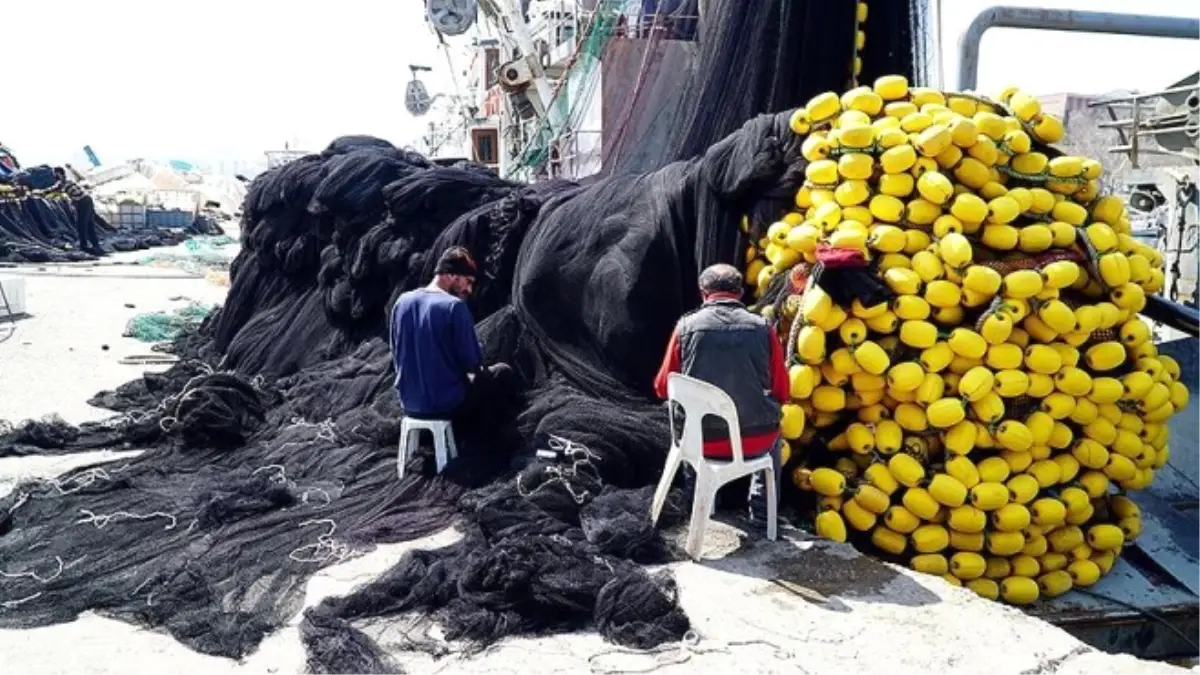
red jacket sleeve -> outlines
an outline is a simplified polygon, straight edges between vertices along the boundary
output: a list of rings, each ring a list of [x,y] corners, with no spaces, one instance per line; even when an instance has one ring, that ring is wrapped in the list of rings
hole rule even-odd
[[[771,391],[774,398],[781,403],[786,403],[790,395],[790,382],[781,344],[774,328],[769,328],[770,350]]]
[[[681,357],[677,330],[672,332],[663,360],[654,382],[655,391],[658,397],[665,400],[667,396],[667,382],[669,374],[679,372],[681,367]]]

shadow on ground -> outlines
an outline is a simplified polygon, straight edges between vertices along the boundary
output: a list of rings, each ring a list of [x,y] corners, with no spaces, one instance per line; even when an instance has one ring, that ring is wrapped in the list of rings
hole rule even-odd
[[[858,552],[849,545],[807,537],[802,531],[781,528],[779,540],[771,542],[758,533],[738,536],[737,546],[724,545],[718,557],[707,557],[698,564],[711,569],[768,581],[769,585],[756,592],[766,597],[787,602],[797,598],[828,611],[849,612],[853,610],[844,600],[914,607],[928,606],[941,601],[937,595],[895,568]],[[729,537],[713,531],[730,527],[713,523],[708,531],[722,539]],[[706,538],[706,556],[713,556],[716,552],[709,546]]]

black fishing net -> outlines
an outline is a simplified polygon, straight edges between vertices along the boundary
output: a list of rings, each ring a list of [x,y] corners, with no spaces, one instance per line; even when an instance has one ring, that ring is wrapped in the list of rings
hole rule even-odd
[[[637,140],[605,139],[633,149],[622,158],[618,170],[642,172],[661,167],[663,159],[684,159],[696,156],[758,114],[788,110],[805,104],[813,96],[827,90],[843,91],[852,76],[852,53],[855,30],[855,1],[796,0],[719,0],[705,4],[699,30],[699,49],[687,78],[668,100],[655,102],[657,121]]]
[[[669,443],[665,408],[651,397],[650,384],[674,321],[699,302],[694,278],[709,263],[739,261],[746,242],[738,224],[746,214],[757,233],[783,212],[802,179],[803,163],[787,128],[787,111],[732,124],[799,93],[780,84],[793,59],[810,58],[801,46],[779,55],[789,26],[821,20],[831,3],[763,3],[774,22],[739,18],[728,0],[712,10],[732,23],[710,50],[729,49],[732,32],[743,29],[768,41],[756,62],[777,72],[740,81],[733,66],[710,63],[754,94],[754,104],[728,100],[680,133],[696,156],[665,165],[684,145],[660,149],[654,170],[577,184],[560,181],[520,187],[470,165],[443,167],[373,138],[351,137],[257,177],[245,200],[241,252],[233,263],[227,304],[170,347],[182,360],[169,370],[99,394],[92,402],[122,413],[110,420],[75,427],[51,420],[0,431],[0,456],[106,447],[145,450],[131,459],[80,468],[55,479],[22,483],[0,501],[0,628],[64,623],[89,610],[165,632],[198,651],[240,659],[302,609],[306,582],[317,570],[361,554],[378,543],[409,541],[455,525],[462,539],[442,549],[415,551],[367,586],[307,609],[300,628],[314,672],[387,672],[399,669],[363,630],[370,623],[414,612],[440,624],[448,639],[471,651],[510,635],[593,629],[622,646],[646,647],[681,638],[689,627],[669,575],[650,575],[641,565],[677,559],[679,550],[648,525],[649,500]],[[482,266],[477,294],[470,300],[487,362],[510,363],[520,379],[519,411],[504,430],[474,429],[493,442],[467,449],[436,476],[429,447],[410,457],[402,480],[395,464],[401,418],[386,337],[386,312],[397,293],[427,282],[432,259],[451,244],[468,246]],[[680,520],[688,505],[677,490],[669,500],[662,523]],[[840,85],[840,64],[828,84],[804,83],[813,89]]]
[[[11,627],[61,622],[90,610],[163,630],[199,651],[240,658],[301,608],[304,581],[320,567],[350,558],[378,542],[410,540],[460,522],[464,541],[443,550],[416,554],[369,587],[311,610],[303,628],[314,669],[346,671],[361,663],[387,666],[350,622],[412,610],[431,612],[455,638],[480,646],[507,635],[593,627],[623,645],[648,646],[680,637],[687,628],[668,579],[648,576],[637,563],[666,561],[675,555],[647,523],[649,490],[661,468],[668,437],[664,408],[649,397],[649,382],[675,318],[698,302],[693,280],[703,264],[735,256],[739,215],[792,190],[785,116],[758,118],[696,160],[585,186],[557,182],[523,189],[471,168],[430,166],[378,146],[299,160],[256,180],[248,197],[244,249],[232,266],[229,302],[174,348],[184,360],[169,371],[97,395],[94,401],[124,415],[92,426],[24,425],[0,438],[0,455],[101,447],[147,449],[133,460],[81,468],[55,480],[22,484],[0,503],[0,567],[9,583],[0,586],[0,625]],[[517,433],[463,456],[434,478],[428,451],[414,456],[402,481],[394,464],[400,417],[385,334],[387,304],[397,291],[425,282],[430,251],[463,243],[477,252],[484,278],[473,305],[488,360],[510,362],[522,380],[522,410],[512,422]],[[361,195],[368,180],[376,181],[364,213],[352,210],[341,187]],[[349,313],[334,288],[351,297]]]
[[[63,262],[95,259],[92,255],[75,249],[78,243],[75,226],[74,211],[67,201],[27,196],[12,192],[0,192],[0,262]]]
[[[857,1],[853,0],[715,0],[705,3],[699,27],[699,47],[686,72],[662,72],[659,59],[646,58],[638,77],[647,82],[661,77],[679,85],[660,96],[648,85],[634,91],[639,100],[627,103],[635,119],[643,112],[652,119],[644,130],[625,123],[605,131],[605,167],[620,172],[647,172],[661,167],[665,161],[695,157],[757,115],[791,109],[804,105],[811,97],[826,91],[846,91],[852,83]],[[869,84],[880,75],[899,74],[920,85],[934,60],[917,37],[937,28],[921,0],[891,0],[869,3],[868,21],[861,28],[866,36],[858,82]],[[663,39],[679,39],[674,34]]]
[[[23,263],[46,263],[87,261],[96,259],[96,255],[80,250],[76,227],[76,210],[70,200],[31,192],[11,186],[0,186],[0,262]],[[178,244],[193,235],[223,233],[215,222],[198,218],[188,227],[176,230],[147,227],[134,230],[125,230],[112,227],[103,217],[96,216],[97,233],[103,249],[110,251],[131,251]]]

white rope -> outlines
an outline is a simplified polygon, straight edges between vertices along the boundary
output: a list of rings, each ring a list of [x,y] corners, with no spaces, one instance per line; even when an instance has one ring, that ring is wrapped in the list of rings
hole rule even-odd
[[[40,591],[21,599],[9,601],[0,602],[0,608],[9,609],[13,609],[20,606],[41,596],[43,593]]]
[[[661,645],[647,650],[640,650],[622,647],[615,647],[592,655],[588,660],[592,672],[608,675],[635,673],[649,673],[666,667],[688,663],[693,657],[709,654],[733,654],[731,647],[767,647],[773,650],[773,657],[782,661],[794,661],[794,653],[768,641],[756,639],[725,642],[719,646],[704,648],[700,647],[701,637],[694,631],[688,631],[679,642]],[[652,658],[652,664],[640,667],[620,668],[597,665],[596,660],[609,655],[645,656]],[[801,667],[793,665],[802,672],[807,672]]]
[[[8,512],[10,515],[16,511],[20,507],[26,503],[29,499],[29,493],[22,492],[18,497],[14,503],[14,504],[9,507]]]
[[[97,529],[102,529],[112,521],[128,519],[139,520],[147,520],[160,517],[169,519],[170,523],[164,527],[164,530],[170,530],[176,527],[178,521],[174,515],[163,512],[154,512],[146,514],[137,514],[124,511],[118,511],[111,514],[102,514],[98,515],[88,509],[80,509],[81,516],[75,524],[94,524]]]
[[[534,489],[526,489],[522,483],[523,476],[518,476],[517,485],[518,494],[525,498],[531,497],[549,485],[560,483],[576,504],[584,504],[592,495],[585,490],[576,490],[571,480],[581,475],[585,472],[596,481],[601,480],[593,462],[599,457],[583,445],[557,435],[549,435],[550,450],[545,451],[571,461],[569,466],[550,465],[544,468],[541,474],[546,478]]]
[[[276,483],[283,484],[287,484],[287,477],[285,468],[283,465],[275,464],[262,466],[256,469],[251,473],[252,476],[264,471],[274,471],[278,472],[271,477],[271,481]]]
[[[178,394],[165,398],[154,411],[161,413],[166,413],[169,407],[171,410],[171,414],[164,414],[159,421],[160,430],[168,434],[178,422],[178,412],[182,404],[191,396],[199,391],[196,386],[199,381],[218,372],[229,373],[233,371],[216,371],[210,364],[197,360],[189,362],[197,365],[201,372],[201,374],[191,377]],[[254,388],[260,390],[258,383],[263,382],[261,375],[255,377],[251,383]]]
[[[313,503],[318,508],[322,508],[332,503],[332,497],[328,491],[319,487],[305,488],[300,497],[301,504]],[[275,472],[271,477],[271,482],[285,486],[288,482],[285,466],[278,464],[261,466],[250,473],[255,475],[265,471],[271,471]],[[322,501],[310,497],[310,493],[324,497]],[[311,423],[309,426],[320,426]],[[193,526],[188,526],[190,531]]]
[[[326,533],[318,536],[316,543],[304,545],[289,553],[289,558],[296,562],[307,563],[324,563],[334,560],[341,562],[355,553],[354,549],[343,543],[335,540],[333,536],[336,531],[336,523],[330,519],[311,519],[299,523],[299,527],[304,527],[310,525],[327,525],[329,529]],[[301,552],[312,550],[311,555],[305,555]]]
[[[74,493],[90,486],[99,480],[110,481],[111,477],[105,469],[99,467],[95,467],[61,480],[56,478],[47,480],[58,492],[60,496]],[[75,483],[74,487],[66,488],[62,487],[71,483]]]
[[[44,584],[57,578],[61,575],[65,568],[64,563],[61,557],[55,556],[57,564],[57,569],[49,576],[45,577],[41,576],[32,570],[21,572],[6,572],[0,569],[0,577],[11,579],[30,578]]]
[[[311,438],[304,441],[290,441],[279,445],[280,451],[290,446],[305,445],[315,440],[322,440],[335,444],[341,442],[336,426],[332,419],[327,419],[321,422],[313,423],[298,417],[293,417],[288,426],[281,429],[281,433],[290,429],[309,428],[317,428],[317,433]]]
[[[321,488],[315,487],[306,489],[302,494],[301,499],[301,504],[308,504],[310,501],[309,493],[311,492],[318,493],[324,496],[325,501],[322,503],[314,505],[319,509],[329,505],[332,503],[332,497],[327,491]]]

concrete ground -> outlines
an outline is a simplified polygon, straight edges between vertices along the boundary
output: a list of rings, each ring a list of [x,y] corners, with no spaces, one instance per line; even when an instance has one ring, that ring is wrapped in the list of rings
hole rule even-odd
[[[455,654],[436,660],[424,654],[397,654],[409,673],[459,672],[592,673],[701,672],[850,674],[855,673],[1180,673],[1182,668],[1094,651],[1061,630],[1010,607],[987,601],[935,578],[875,561],[845,546],[812,539],[792,530],[774,545],[720,523],[710,530],[704,563],[671,565],[699,641],[689,648],[670,646],[647,655],[616,649],[593,634],[507,640],[471,659]],[[120,336],[128,319],[137,313],[181,306],[180,296],[203,302],[219,302],[225,289],[198,277],[186,278],[178,271],[109,265],[97,267],[52,266],[15,271],[26,278],[30,317],[18,322],[12,338],[0,343],[0,418],[21,419],[55,413],[75,423],[107,415],[84,402],[98,390],[113,387],[138,375],[147,367],[118,364],[119,357],[150,353],[147,345]],[[259,650],[241,663],[194,653],[169,637],[92,614],[68,624],[21,631],[0,631],[0,662],[8,673],[301,673],[305,655],[295,626],[299,617],[265,641]],[[408,549],[448,544],[457,535],[451,530],[410,544],[386,546],[317,574],[307,586],[307,605],[351,590],[397,562]],[[8,492],[16,480],[33,476],[48,477],[116,452],[61,458],[0,459],[0,494]],[[366,629],[386,647],[407,632],[427,630],[418,621],[385,621]],[[116,261],[145,257],[144,253],[116,256]],[[7,328],[0,323],[0,341]]]

